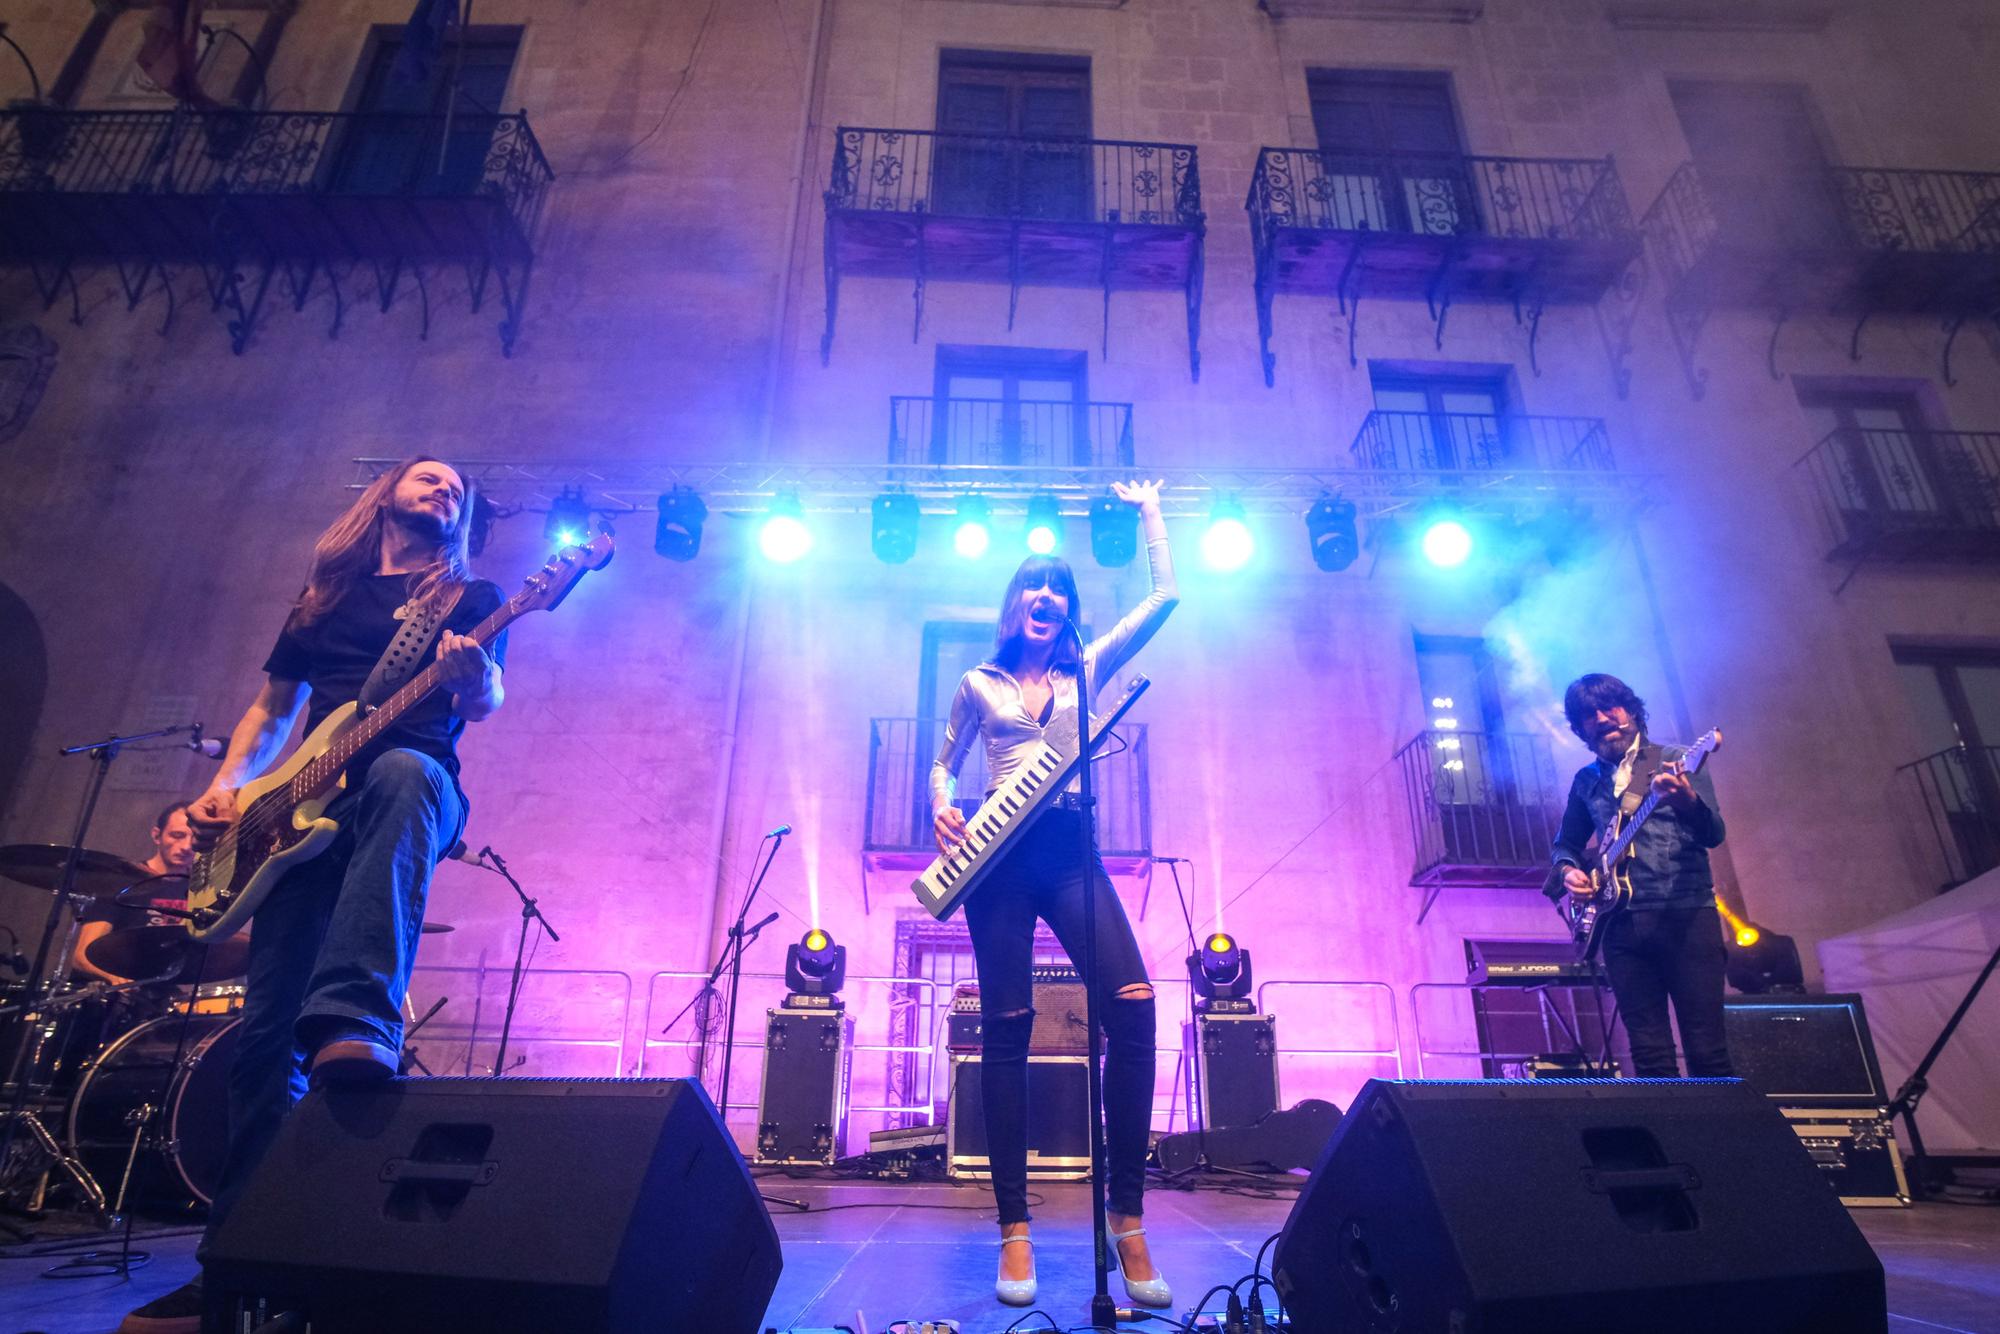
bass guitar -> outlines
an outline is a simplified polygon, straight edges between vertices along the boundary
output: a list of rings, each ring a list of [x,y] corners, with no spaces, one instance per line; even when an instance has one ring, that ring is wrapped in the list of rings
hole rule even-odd
[[[1660,792],[1651,790],[1628,817],[1621,806],[1596,840],[1598,848],[1587,871],[1596,889],[1571,912],[1570,925],[1577,961],[1592,964],[1601,952],[1605,933],[1611,921],[1628,908],[1632,894],[1629,870],[1633,841],[1640,830],[1662,802]],[[1677,772],[1692,776],[1721,745],[1721,731],[1713,728],[1695,742],[1673,766]]]
[[[339,826],[323,812],[345,786],[347,765],[365,748],[440,686],[441,676],[433,661],[371,711],[352,701],[331,712],[278,769],[247,783],[237,793],[240,816],[192,866],[187,880],[188,931],[196,939],[209,944],[232,935],[247,923],[270,890],[290,869],[317,856],[337,834]],[[584,573],[604,567],[614,550],[610,534],[600,534],[589,543],[565,548],[526,580],[522,588],[468,633],[483,648],[524,613],[557,607]]]

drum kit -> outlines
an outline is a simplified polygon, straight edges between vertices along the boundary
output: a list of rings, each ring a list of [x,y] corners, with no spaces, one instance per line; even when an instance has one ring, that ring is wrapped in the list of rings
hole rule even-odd
[[[67,1177],[86,1206],[100,1213],[120,1213],[128,1202],[187,1211],[211,1201],[226,1147],[226,1082],[241,1016],[250,942],[240,935],[204,947],[171,918],[179,914],[185,877],[160,874],[113,854],[53,845],[0,846],[0,879],[68,899],[67,929],[41,961],[41,978],[0,993],[0,1110],[11,1151],[0,1165],[0,1200],[36,1213],[51,1183]],[[88,943],[83,956],[98,970],[130,981],[72,980],[71,961],[83,922],[110,917],[115,928]]]

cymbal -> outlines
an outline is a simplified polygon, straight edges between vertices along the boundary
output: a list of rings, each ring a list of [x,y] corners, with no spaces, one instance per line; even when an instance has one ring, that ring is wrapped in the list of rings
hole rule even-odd
[[[134,883],[117,892],[111,899],[120,906],[129,905],[136,909],[144,907],[156,898],[185,898],[187,875],[183,873],[169,873],[150,877]]]
[[[421,934],[443,934],[455,931],[455,925],[446,923],[424,922],[421,927]]]
[[[186,984],[223,981],[245,976],[248,967],[249,939],[241,935],[228,937],[204,949],[181,925],[135,927],[115,930],[90,943],[85,955],[94,966],[118,976],[143,980],[160,980]]]
[[[65,865],[72,849],[65,845],[38,844],[0,845],[0,876],[41,889],[54,890],[60,888]],[[113,854],[85,849],[79,857],[74,889],[76,893],[95,898],[109,898],[150,874],[144,866]]]

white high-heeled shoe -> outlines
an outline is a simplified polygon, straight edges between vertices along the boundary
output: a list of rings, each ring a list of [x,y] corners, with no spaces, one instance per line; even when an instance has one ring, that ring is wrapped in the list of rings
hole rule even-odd
[[[997,1299],[1004,1304],[1016,1307],[1031,1306],[1037,1298],[1037,1277],[1033,1273],[1026,1279],[1014,1280],[1003,1277],[997,1278],[995,1289]],[[1025,1234],[1003,1237],[998,1241],[1001,1247],[1014,1243],[1025,1243],[1032,1246],[1032,1238]]]
[[[1124,1284],[1128,1298],[1135,1305],[1158,1309],[1170,1308],[1172,1302],[1171,1289],[1162,1276],[1147,1280],[1133,1280],[1125,1271],[1122,1252],[1116,1244],[1122,1240],[1145,1235],[1145,1228],[1139,1227],[1123,1233],[1112,1233],[1113,1253],[1118,1263],[1120,1277]]]

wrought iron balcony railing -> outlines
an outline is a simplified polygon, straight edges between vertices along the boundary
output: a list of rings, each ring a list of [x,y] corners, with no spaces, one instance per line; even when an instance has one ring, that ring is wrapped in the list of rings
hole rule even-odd
[[[1942,377],[1951,384],[1951,345],[1966,320],[1989,314],[2000,295],[2000,173],[1835,166],[1812,163],[1759,175],[1718,172],[1689,163],[1678,169],[1640,220],[1648,249],[1665,279],[1669,325],[1692,389],[1699,396],[1707,379],[1694,354],[1709,311],[1723,306],[1776,312],[1766,367],[1776,378],[1778,333],[1792,313],[1839,313],[1857,316],[1849,350],[1859,360],[1863,327],[1874,313],[1931,313],[1946,316]]]
[[[1398,751],[1415,854],[1410,884],[1431,888],[1426,913],[1438,890],[1448,886],[1537,887],[1543,883],[1567,791],[1546,738],[1536,735],[1427,729]]]
[[[2000,173],[1826,166],[1767,176],[1721,175],[1688,162],[1676,171],[1640,223],[1669,280],[1685,277],[1718,247],[1779,251],[1795,256],[1830,251],[1870,251],[1908,255],[2000,255]]]
[[[935,852],[928,775],[944,733],[945,721],[904,717],[871,718],[864,852]],[[1108,741],[1093,769],[1099,847],[1106,857],[1139,857],[1151,854],[1147,734],[1145,724],[1121,724],[1115,733],[1127,743],[1123,749]],[[958,777],[959,806],[968,813],[977,808],[987,785],[983,748],[976,743],[968,752]]]
[[[1447,311],[1455,298],[1512,302],[1530,331],[1531,361],[1542,308],[1547,304],[1595,303],[1615,286],[1639,254],[1640,238],[1611,159],[1552,159],[1431,154],[1359,154],[1308,148],[1262,148],[1246,202],[1252,231],[1256,292],[1267,384],[1273,380],[1271,303],[1276,292],[1335,294],[1348,314],[1350,364],[1356,364],[1354,311],[1363,297],[1420,298],[1429,302],[1441,344]]]
[[[1132,404],[1115,402],[1048,402],[1011,399],[892,396],[888,456],[891,464],[940,464],[1021,467],[1134,467]]]
[[[1009,326],[1022,286],[1086,286],[1105,290],[1105,341],[1108,349],[1111,290],[1180,289],[1186,293],[1191,371],[1198,375],[1198,343],[1204,230],[1197,150],[1192,145],[1092,139],[1000,136],[841,125],[836,133],[826,198],[827,323],[822,338],[822,360],[829,358],[842,276],[905,276],[915,281],[919,325],[925,285],[932,277],[1009,285]]]
[[[1880,430],[1843,427],[1832,432],[1798,461],[1810,478],[1832,560],[2000,560],[2000,432]]]
[[[18,108],[0,112],[0,261],[35,264],[47,298],[81,265],[112,261],[129,265],[202,264],[242,322],[238,351],[276,265],[296,287],[331,266],[371,261],[397,270],[443,261],[474,269],[475,306],[487,272],[498,272],[509,317],[502,336],[510,342],[537,224],[553,175],[525,115],[218,111],[82,111]],[[255,297],[234,290],[246,269],[263,268],[249,278]],[[391,279],[381,285],[385,309],[395,290]],[[138,294],[143,295],[148,268],[140,267]]]
[[[448,136],[443,116],[386,113],[109,111],[16,110],[0,112],[0,195],[143,196],[159,201],[188,196],[208,202],[233,198],[347,196],[410,201],[466,197],[490,200],[524,247],[554,176],[524,115],[455,115]],[[87,229],[53,242],[118,248],[121,238]],[[366,238],[353,238],[354,249],[366,254]],[[282,246],[283,235],[265,238]]]
[[[1611,159],[1549,159],[1431,154],[1356,154],[1315,149],[1266,147],[1260,152],[1247,204],[1259,240],[1281,227],[1392,236],[1477,237],[1531,242],[1624,241],[1634,233],[1629,207]]]
[[[1366,468],[1397,473],[1436,473],[1606,472],[1615,469],[1604,421],[1596,418],[1378,411],[1366,416],[1351,448],[1357,463]]]
[[[827,202],[830,209],[1018,220],[1201,226],[1202,210],[1196,149],[1192,145],[1064,138],[1029,138],[842,126],[838,131]]]
[[[2000,866],[2000,747],[1989,746],[1977,751],[1961,744],[1899,767],[1898,774],[1913,788],[1928,815],[1940,858],[1941,888],[1949,888]]]

